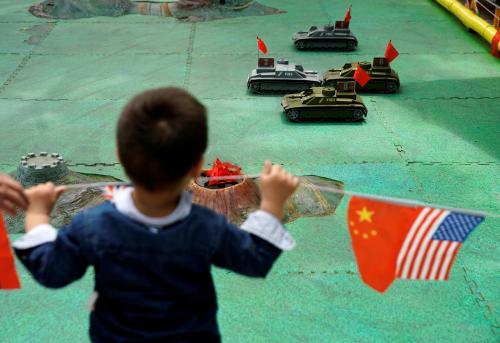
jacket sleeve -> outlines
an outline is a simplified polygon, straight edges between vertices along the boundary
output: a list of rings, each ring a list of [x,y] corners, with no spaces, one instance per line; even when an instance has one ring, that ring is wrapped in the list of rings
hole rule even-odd
[[[240,228],[227,222],[225,218],[222,217],[220,225],[221,230],[217,240],[212,258],[215,265],[247,276],[258,277],[265,277],[270,270],[274,262],[279,256],[282,250],[288,250],[292,249],[295,243],[280,221],[270,214],[263,211],[258,211],[251,214],[248,219],[244,222]]]
[[[76,280],[80,279],[84,274],[89,264],[83,247],[85,226],[82,213],[74,217],[71,224],[57,231],[50,225],[41,225],[35,228],[13,244],[14,249],[17,256],[23,264],[40,284],[50,288],[61,288]]]

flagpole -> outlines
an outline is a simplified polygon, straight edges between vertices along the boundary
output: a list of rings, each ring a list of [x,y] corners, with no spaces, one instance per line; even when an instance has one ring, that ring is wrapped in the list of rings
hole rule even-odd
[[[257,38],[257,58],[259,61],[259,41],[260,33],[258,33]]]
[[[304,184],[303,186],[325,192],[360,197],[373,200],[378,200],[390,203],[411,206],[432,207],[465,214],[479,216],[485,216],[495,218],[500,218],[500,214],[491,213],[484,211],[474,210],[462,208],[445,206],[408,199],[381,195],[376,195],[352,191],[326,186],[312,185]],[[131,182],[98,182],[96,183],[87,183],[64,185],[67,190],[85,188],[101,188],[111,186],[131,186]],[[201,176],[196,179],[198,183],[203,184],[211,180],[239,180],[245,178],[250,178],[252,179],[261,177],[261,174],[250,174],[248,175],[233,175],[227,176],[207,177]]]

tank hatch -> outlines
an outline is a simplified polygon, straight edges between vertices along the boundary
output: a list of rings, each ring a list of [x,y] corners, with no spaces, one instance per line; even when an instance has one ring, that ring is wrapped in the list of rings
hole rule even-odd
[[[337,84],[336,88],[337,92],[337,97],[345,98],[356,99],[356,95],[355,88],[356,82],[354,81],[338,81]]]
[[[379,71],[388,72],[392,71],[391,70],[388,59],[384,57],[375,57],[373,60],[373,69]]]
[[[358,62],[359,66],[364,70],[366,71],[370,71],[372,67],[371,63],[364,61],[360,62]]]
[[[335,24],[335,29],[343,29],[347,30],[349,27],[349,23],[345,24],[347,23],[343,21],[336,21]]]
[[[334,88],[323,88],[322,93],[324,96],[329,97],[334,97],[336,92],[336,89]]]
[[[275,67],[275,63],[274,58],[259,58],[258,61],[258,67],[261,68],[273,68]]]

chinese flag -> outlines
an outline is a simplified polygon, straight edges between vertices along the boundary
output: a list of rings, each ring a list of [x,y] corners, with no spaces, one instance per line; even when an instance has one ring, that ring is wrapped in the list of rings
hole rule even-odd
[[[263,40],[259,37],[257,37],[258,47],[258,48],[264,55],[267,54],[267,47]]]
[[[364,87],[371,79],[370,75],[363,69],[358,64],[357,68],[354,74],[354,80],[362,87]]]
[[[349,26],[349,23],[351,19],[351,9],[352,5],[350,5],[347,10],[344,18],[344,26],[347,27]]]
[[[348,212],[348,225],[353,249],[361,279],[369,286],[380,292],[384,292],[396,278],[397,260],[402,245],[413,223],[421,211],[420,207],[410,207],[352,196],[349,203]]]
[[[389,62],[392,62],[399,54],[399,53],[392,44],[392,42],[393,41],[389,40],[385,53],[384,57],[388,59]]]
[[[14,260],[9,241],[4,222],[3,216],[0,210],[0,289],[20,289],[20,284],[19,279],[15,267]]]

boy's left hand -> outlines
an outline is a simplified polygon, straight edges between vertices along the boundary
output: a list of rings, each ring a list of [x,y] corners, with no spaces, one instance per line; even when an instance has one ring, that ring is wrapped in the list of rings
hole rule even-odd
[[[29,200],[29,205],[27,209],[27,214],[40,214],[49,216],[52,210],[55,203],[59,197],[65,190],[65,186],[56,186],[51,182],[46,182],[48,183],[38,185],[30,188],[26,190],[26,194]]]

